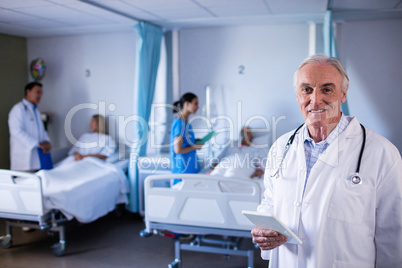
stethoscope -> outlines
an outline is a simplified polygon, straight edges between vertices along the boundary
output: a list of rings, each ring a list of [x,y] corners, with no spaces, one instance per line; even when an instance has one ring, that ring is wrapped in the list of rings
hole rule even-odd
[[[360,184],[362,181],[359,175],[360,168],[361,162],[362,157],[365,146],[366,136],[366,132],[365,127],[361,124],[359,125],[361,126],[363,133],[363,139],[359,156],[357,168],[355,174],[352,176],[351,181],[354,184]],[[285,149],[280,163],[277,170],[271,177],[275,177],[278,179],[280,175],[279,174],[283,166],[284,160],[291,145],[297,133],[304,124],[304,123],[298,127],[290,137],[287,142],[285,146]]]
[[[29,112],[28,108],[26,104],[22,102],[22,103],[24,107],[25,112]],[[34,121],[34,120],[31,113],[29,113],[30,115],[30,121]]]
[[[25,112],[29,112],[28,108],[26,104],[22,102],[22,103],[24,107]],[[39,125],[38,127],[38,123],[36,120],[37,125],[38,129],[39,140],[41,140],[40,136]],[[34,121],[34,118],[32,117],[32,113],[28,113],[30,114],[30,121]],[[35,118],[37,121],[37,115],[36,117],[35,111],[33,111]]]

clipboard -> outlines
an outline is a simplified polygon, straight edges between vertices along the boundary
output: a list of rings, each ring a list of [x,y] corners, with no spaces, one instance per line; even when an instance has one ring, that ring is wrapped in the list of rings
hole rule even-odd
[[[53,165],[51,155],[52,154],[48,153],[44,154],[41,148],[36,148],[38,149],[38,153],[40,162],[40,169],[52,169],[53,167]]]
[[[194,144],[203,144],[210,140],[213,137],[218,133],[214,131],[212,131],[210,132],[205,136],[201,139],[195,142],[197,143]]]
[[[242,213],[245,216],[253,223],[259,228],[265,229],[269,229],[274,230],[288,238],[286,243],[298,244],[301,245],[302,241],[284,224],[278,219],[275,215],[267,213],[263,213],[255,211],[247,211],[243,210]]]

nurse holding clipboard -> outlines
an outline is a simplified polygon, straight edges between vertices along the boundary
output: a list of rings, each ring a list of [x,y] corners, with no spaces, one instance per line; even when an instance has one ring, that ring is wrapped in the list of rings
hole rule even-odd
[[[197,150],[202,149],[203,143],[197,143],[194,134],[192,126],[188,121],[190,115],[196,113],[199,107],[198,103],[198,99],[196,95],[192,93],[186,93],[177,101],[173,104],[174,108],[173,112],[178,114],[172,121],[170,136],[170,146],[169,150],[171,165],[171,170],[173,174],[177,173],[181,174],[188,173],[198,173],[201,169],[196,152]],[[180,179],[173,179],[173,185],[181,181]]]

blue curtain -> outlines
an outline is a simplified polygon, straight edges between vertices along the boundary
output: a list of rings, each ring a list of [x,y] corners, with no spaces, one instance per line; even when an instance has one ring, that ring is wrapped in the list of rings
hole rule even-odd
[[[335,57],[339,59],[338,54],[335,37],[333,30],[332,11],[328,10],[327,9],[324,21],[323,29],[324,43],[324,51],[325,55],[332,57]],[[345,101],[346,102],[341,104],[341,109],[344,115],[350,115],[347,100]]]
[[[154,94],[158,67],[159,66],[161,43],[163,33],[162,29],[144,22],[139,22],[134,28],[138,34],[137,41],[136,61],[137,95],[137,103],[134,103],[135,108],[136,107],[138,118],[142,120],[137,120],[135,146],[131,149],[129,171],[128,173],[130,182],[130,190],[128,210],[132,212],[138,212],[138,179],[137,161],[138,157],[145,155],[146,151],[146,143],[148,135],[148,125],[143,123],[149,121]]]
[[[173,95],[174,90],[173,86],[173,32],[171,31],[166,31],[164,35],[165,44],[166,50],[166,64],[167,62],[166,69],[166,103],[171,104],[174,102]],[[172,122],[174,117],[173,113],[168,111],[167,113],[165,133],[164,137],[163,144],[169,144],[169,138],[170,140],[169,134],[171,123]],[[169,149],[165,148],[167,149],[166,153],[167,153]],[[164,150],[166,149],[161,149]]]

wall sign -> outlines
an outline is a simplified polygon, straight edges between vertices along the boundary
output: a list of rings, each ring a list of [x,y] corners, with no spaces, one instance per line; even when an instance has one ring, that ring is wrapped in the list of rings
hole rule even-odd
[[[238,70],[239,74],[243,75],[244,73],[245,75],[245,67],[242,65],[239,66],[239,72]]]

